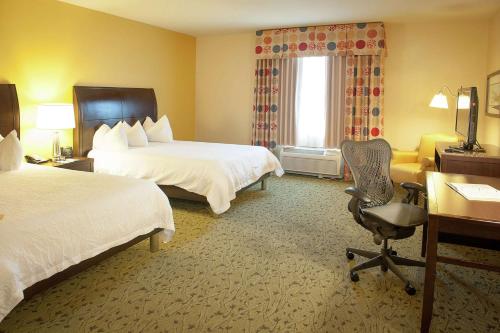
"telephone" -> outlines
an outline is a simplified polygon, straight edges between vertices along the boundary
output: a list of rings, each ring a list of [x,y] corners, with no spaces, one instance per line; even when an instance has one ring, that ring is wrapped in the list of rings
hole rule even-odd
[[[37,164],[43,163],[48,161],[49,160],[45,158],[35,154],[31,155],[26,155],[25,158],[28,163]]]

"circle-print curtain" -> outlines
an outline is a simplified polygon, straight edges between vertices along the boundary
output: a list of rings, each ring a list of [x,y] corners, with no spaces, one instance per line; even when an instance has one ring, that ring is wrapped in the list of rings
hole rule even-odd
[[[259,59],[256,66],[255,75],[254,100],[253,111],[252,134],[252,145],[263,146],[272,149],[276,147],[277,143],[277,131],[279,95],[280,59]]]
[[[345,102],[344,125],[344,138],[348,140],[365,141],[383,137],[383,120],[382,109],[383,111],[384,82],[383,75],[384,71],[383,64],[383,57],[376,55],[349,55],[347,59],[345,82]],[[344,173],[344,179],[350,179],[350,173],[345,162]]]
[[[383,60],[386,48],[384,26],[382,22],[367,23],[339,24],[319,26],[265,30],[256,32],[256,42],[255,53],[257,61],[253,126],[252,144],[273,148],[277,145],[279,112],[283,110],[279,106],[280,97],[280,59],[314,56],[334,56],[346,57],[345,90],[344,139],[360,141],[383,137]],[[345,178],[349,178],[349,173],[346,167]]]
[[[344,117],[345,131],[345,139],[359,141],[363,141],[378,138],[383,136],[383,118],[381,112],[383,104],[383,62],[381,56],[348,56],[347,61],[345,81],[346,85],[345,96],[345,113]]]
[[[256,59],[272,59],[317,56],[373,55],[382,55],[385,51],[385,30],[382,22],[372,22],[370,23],[336,24],[331,25],[287,28],[256,31],[256,40],[255,53]]]

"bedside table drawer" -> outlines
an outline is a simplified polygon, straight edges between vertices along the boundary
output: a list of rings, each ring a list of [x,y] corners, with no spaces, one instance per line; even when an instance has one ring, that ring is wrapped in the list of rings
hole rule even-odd
[[[56,167],[61,168],[72,170],[82,171],[87,172],[93,172],[93,159],[87,158],[68,163],[64,164],[57,165]]]

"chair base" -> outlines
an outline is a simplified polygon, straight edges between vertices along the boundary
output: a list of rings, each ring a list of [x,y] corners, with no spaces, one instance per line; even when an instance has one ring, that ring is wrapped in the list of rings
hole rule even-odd
[[[382,271],[390,270],[405,283],[405,290],[409,295],[413,295],[417,292],[411,283],[402,273],[397,266],[401,265],[406,266],[410,266],[425,267],[425,263],[418,261],[400,257],[398,257],[396,252],[391,249],[393,248],[388,248],[387,240],[384,240],[384,245],[382,248],[380,253],[352,248],[346,248],[346,255],[349,260],[353,260],[355,253],[370,260],[357,265],[350,270],[350,276],[352,281],[355,282],[359,281],[359,277],[356,272],[370,268],[380,266]]]

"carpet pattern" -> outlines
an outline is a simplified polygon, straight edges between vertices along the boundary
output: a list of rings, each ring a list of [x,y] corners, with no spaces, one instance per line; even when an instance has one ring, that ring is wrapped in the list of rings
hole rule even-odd
[[[177,231],[173,241],[163,245],[159,252],[150,254],[147,240],[128,249],[17,306],[0,325],[0,332],[397,332],[419,332],[424,272],[423,268],[402,268],[417,288],[416,296],[407,296],[402,283],[393,273],[384,273],[376,268],[361,272],[359,283],[352,283],[347,275],[349,267],[362,260],[358,257],[351,263],[345,257],[345,247],[350,246],[377,251],[370,234],[355,223],[346,208],[348,197],[343,191],[346,183],[310,177],[287,175],[280,179],[271,177],[267,191],[260,191],[258,186],[241,193],[228,212],[217,219],[212,218],[203,205],[180,201],[172,201]],[[432,332],[500,332],[500,274],[446,265],[438,265]],[[491,263],[500,264],[499,256],[495,252],[452,246],[441,246],[441,253],[472,259],[480,257]],[[400,255],[419,259],[421,227],[412,238],[392,243]]]

